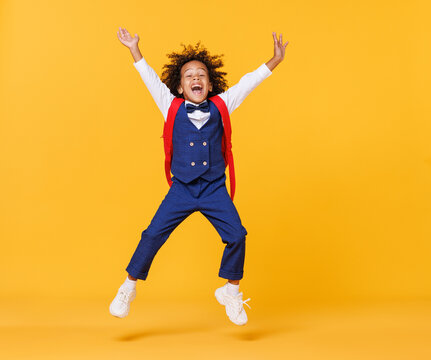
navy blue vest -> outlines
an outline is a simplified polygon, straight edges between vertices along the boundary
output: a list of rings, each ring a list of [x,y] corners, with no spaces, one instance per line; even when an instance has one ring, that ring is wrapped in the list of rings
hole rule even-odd
[[[180,105],[175,119],[172,138],[173,148],[171,171],[174,176],[184,183],[188,183],[200,177],[210,182],[223,175],[225,171],[225,163],[221,148],[222,138],[224,129],[220,113],[212,101],[208,100],[210,108],[210,119],[199,129],[192,123],[188,117],[185,106],[185,101]]]

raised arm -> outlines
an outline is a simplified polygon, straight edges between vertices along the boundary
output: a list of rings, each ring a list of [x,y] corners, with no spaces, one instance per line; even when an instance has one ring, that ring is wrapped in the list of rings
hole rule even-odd
[[[267,64],[262,64],[261,66],[252,72],[246,74],[234,85],[224,92],[218,95],[224,100],[230,115],[234,111],[253,90],[266,78],[272,74],[272,73],[266,65]]]
[[[162,82],[157,74],[148,64],[140,52],[138,44],[139,40],[139,36],[135,33],[135,37],[132,37],[127,30],[120,27],[120,31],[117,31],[117,35],[121,43],[127,47],[128,47],[134,60],[133,64],[137,70],[157,105],[162,113],[162,114],[166,122],[169,107],[175,96],[170,91],[168,87]]]
[[[267,62],[262,65],[254,71],[246,74],[240,79],[238,83],[231,87],[223,93],[219,94],[219,95],[225,102],[230,113],[232,113],[254,89],[265,79],[272,74],[272,72],[277,65],[284,59],[285,49],[288,43],[282,45],[282,34],[280,34],[280,39],[278,40],[276,35],[273,31],[274,47],[274,56]]]
[[[271,34],[273,35],[274,43],[274,55],[266,64],[271,71],[273,71],[275,67],[283,61],[285,56],[285,49],[288,44],[288,40],[283,46],[282,38],[282,34],[280,32],[280,36],[278,40],[275,31]]]

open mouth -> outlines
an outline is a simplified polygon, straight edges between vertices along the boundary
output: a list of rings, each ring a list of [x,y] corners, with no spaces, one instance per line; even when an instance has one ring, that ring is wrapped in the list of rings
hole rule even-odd
[[[194,95],[198,95],[198,96],[202,95],[203,91],[202,86],[200,85],[193,85],[192,87],[192,91]]]

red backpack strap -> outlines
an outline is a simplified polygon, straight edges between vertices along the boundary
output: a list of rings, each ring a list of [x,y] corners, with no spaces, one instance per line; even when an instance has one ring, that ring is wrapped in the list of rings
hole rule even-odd
[[[167,118],[164,125],[162,138],[164,139],[165,165],[165,173],[169,186],[172,186],[171,173],[170,174],[171,167],[172,155],[173,147],[172,143],[173,129],[174,124],[176,115],[178,110],[180,106],[184,101],[184,99],[175,97],[173,100],[169,108]]]
[[[222,150],[225,161],[225,165],[229,167],[230,189],[230,195],[233,202],[235,191],[235,176],[233,156],[232,150],[231,135],[232,134],[230,118],[228,110],[226,105],[224,101],[217,95],[209,98],[217,107],[221,115],[223,123],[224,128],[224,132],[222,140]]]

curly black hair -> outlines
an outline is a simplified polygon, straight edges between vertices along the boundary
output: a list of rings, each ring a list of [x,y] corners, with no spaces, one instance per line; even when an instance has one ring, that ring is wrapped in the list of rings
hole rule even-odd
[[[171,93],[178,97],[184,98],[183,94],[179,94],[177,90],[181,81],[181,69],[183,65],[192,60],[197,60],[205,64],[208,70],[209,76],[209,80],[212,84],[212,90],[208,94],[209,97],[219,94],[227,90],[228,86],[225,77],[227,73],[219,70],[217,70],[223,66],[223,62],[221,58],[225,54],[217,55],[210,55],[205,46],[201,45],[201,40],[194,47],[191,45],[186,46],[182,42],[181,44],[184,48],[182,52],[172,52],[166,56],[171,60],[170,63],[164,65],[162,69],[163,71],[161,77],[162,82],[170,89]]]

